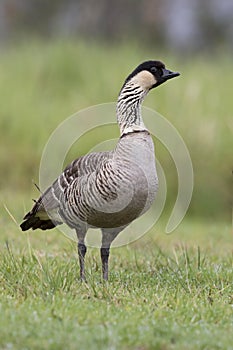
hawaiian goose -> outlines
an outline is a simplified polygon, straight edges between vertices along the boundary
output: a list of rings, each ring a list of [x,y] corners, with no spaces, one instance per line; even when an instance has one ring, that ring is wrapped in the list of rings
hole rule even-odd
[[[102,243],[100,251],[101,255],[103,279],[108,280],[108,262],[111,243],[124,228],[149,209],[156,195],[158,184],[155,162],[154,147],[152,139],[142,120],[141,105],[148,92],[168,80],[179,75],[166,69],[164,64],[159,61],[146,61],[138,66],[128,77],[125,81],[119,95],[117,105],[117,119],[120,129],[120,138],[115,149],[109,152],[91,153],[74,160],[54,182],[41,196],[36,202],[31,211],[25,215],[21,228],[24,231],[31,228],[34,230],[38,228],[43,230],[50,229],[62,223],[66,224],[76,230],[78,241],[78,251],[80,266],[80,278],[85,280],[84,261],[86,252],[85,237],[89,227],[102,229]]]

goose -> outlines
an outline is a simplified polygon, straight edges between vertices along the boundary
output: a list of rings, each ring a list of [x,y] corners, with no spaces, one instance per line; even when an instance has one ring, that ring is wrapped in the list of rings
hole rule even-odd
[[[148,92],[169,80],[181,74],[168,70],[161,61],[151,60],[142,63],[127,77],[119,93],[116,109],[116,116],[120,131],[120,137],[114,150],[107,152],[94,152],[80,157],[72,162],[53,183],[40,197],[29,212],[25,215],[20,226],[23,231],[39,229],[47,230],[64,223],[76,231],[78,243],[78,254],[81,280],[85,280],[85,255],[87,250],[85,242],[85,238],[88,228],[101,228],[102,236],[100,251],[102,266],[102,280],[108,280],[108,263],[111,244],[120,232],[134,220],[146,212],[150,207],[155,199],[158,188],[158,178],[156,170],[154,146],[152,138],[143,121],[141,111],[141,105]]]

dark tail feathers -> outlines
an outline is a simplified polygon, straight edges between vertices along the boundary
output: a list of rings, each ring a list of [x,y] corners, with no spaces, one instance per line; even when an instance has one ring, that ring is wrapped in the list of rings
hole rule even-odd
[[[49,220],[42,220],[38,217],[32,216],[30,216],[26,218],[24,222],[22,222],[20,226],[23,232],[24,231],[25,231],[31,228],[33,229],[31,230],[40,229],[45,230],[54,228],[56,225],[56,223],[48,219]]]

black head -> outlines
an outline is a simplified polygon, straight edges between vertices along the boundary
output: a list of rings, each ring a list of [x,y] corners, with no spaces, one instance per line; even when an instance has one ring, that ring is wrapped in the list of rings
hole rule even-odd
[[[130,80],[134,80],[140,85],[144,88],[149,90],[156,87],[160,85],[166,81],[180,75],[180,73],[171,71],[166,69],[164,64],[160,61],[155,61],[149,60],[151,61],[146,61],[140,64],[127,78],[125,82],[126,83],[130,81]]]

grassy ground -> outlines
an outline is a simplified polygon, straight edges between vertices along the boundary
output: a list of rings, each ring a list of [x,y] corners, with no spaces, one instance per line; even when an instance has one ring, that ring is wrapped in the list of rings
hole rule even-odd
[[[136,45],[116,47],[81,43],[52,43],[28,42],[0,52],[0,90],[1,98],[0,121],[0,226],[0,349],[135,349],[139,350],[156,349],[166,350],[199,349],[232,349],[233,311],[233,271],[231,213],[232,187],[231,183],[232,151],[232,118],[233,102],[230,88],[233,76],[230,58],[221,56],[193,58],[188,60],[173,57],[168,53],[162,53],[140,48]],[[110,264],[110,283],[102,283],[99,252],[95,249],[89,249],[87,256],[87,283],[80,283],[75,244],[55,229],[49,232],[22,233],[18,227],[23,215],[31,206],[31,199],[38,195],[32,187],[32,179],[37,180],[40,156],[47,139],[53,130],[62,120],[76,111],[94,104],[114,101],[124,78],[138,62],[153,57],[163,59],[171,69],[181,71],[182,76],[174,82],[162,87],[148,97],[145,104],[169,118],[182,135],[189,148],[194,165],[195,183],[194,195],[190,210],[183,223],[170,235],[164,234],[167,209],[158,225],[141,239],[128,246],[112,250]],[[175,202],[177,178],[173,163],[163,146],[157,143],[157,153],[168,180],[168,192],[167,210]],[[85,139],[74,152],[75,157],[88,151]],[[92,134],[93,142],[98,139]]]
[[[170,236],[165,235],[161,227],[154,229],[140,240],[129,246],[112,250],[110,262],[111,271],[109,283],[101,283],[101,277],[99,252],[95,249],[89,249],[87,256],[87,283],[81,283],[78,279],[78,269],[75,245],[56,230],[46,233],[36,232],[32,234],[22,234],[11,219],[1,236],[0,277],[0,348],[7,349],[159,349],[232,349],[233,305],[233,276],[232,235],[230,226],[218,223],[203,223],[187,220]]]

